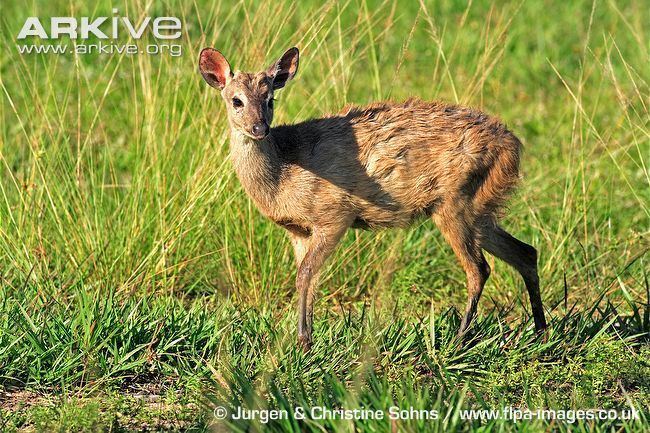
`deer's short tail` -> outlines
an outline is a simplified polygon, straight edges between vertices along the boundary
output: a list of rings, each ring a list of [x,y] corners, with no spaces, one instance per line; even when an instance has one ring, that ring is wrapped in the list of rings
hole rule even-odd
[[[478,214],[491,220],[495,220],[502,215],[506,200],[517,185],[519,178],[519,166],[521,143],[514,135],[508,133],[495,148],[495,156],[487,170],[483,178],[483,181],[477,190],[473,200],[474,209]]]

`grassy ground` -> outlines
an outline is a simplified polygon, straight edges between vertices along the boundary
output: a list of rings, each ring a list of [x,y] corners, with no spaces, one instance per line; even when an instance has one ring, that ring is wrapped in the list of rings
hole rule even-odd
[[[647,423],[650,404],[650,297],[648,256],[650,228],[650,62],[647,5],[641,0],[507,3],[444,1],[409,2],[358,0],[335,2],[210,2],[4,2],[2,9],[0,168],[0,424],[4,431],[263,430],[262,423],[215,421],[212,408],[317,406],[385,409],[393,406],[440,411],[436,421],[275,421],[265,426],[278,431],[466,431],[480,427],[485,431],[639,431]],[[197,54],[203,46],[215,46],[227,55],[236,69],[262,68],[293,44],[301,47],[301,69],[295,81],[280,93],[276,111],[279,122],[301,120],[354,103],[413,96],[470,104],[500,116],[525,144],[522,184],[503,225],[539,249],[543,296],[551,325],[546,342],[535,337],[523,284],[511,269],[489,257],[494,272],[485,289],[471,341],[461,347],[454,339],[464,301],[464,277],[450,250],[430,222],[405,231],[349,232],[323,276],[315,322],[315,347],[307,355],[295,349],[294,274],[290,247],[281,230],[260,216],[243,192],[228,162],[225,110],[197,73]],[[27,16],[111,16],[112,6],[131,17],[174,15],[183,20],[182,55],[19,55],[15,38]],[[469,421],[461,419],[465,410],[527,408],[639,410],[638,421]],[[154,43],[149,35],[138,44]]]

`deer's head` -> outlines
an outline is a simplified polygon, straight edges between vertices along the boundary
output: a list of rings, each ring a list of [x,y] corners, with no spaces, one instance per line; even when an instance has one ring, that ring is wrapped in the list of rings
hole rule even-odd
[[[219,89],[226,105],[231,128],[235,129],[247,136],[256,140],[264,139],[268,135],[273,117],[274,91],[284,87],[297,73],[299,57],[299,51],[295,47],[286,51],[281,58],[265,70],[255,73],[237,72],[233,73],[227,60],[220,52],[212,48],[205,48],[200,52],[199,69],[204,79],[211,86]]]

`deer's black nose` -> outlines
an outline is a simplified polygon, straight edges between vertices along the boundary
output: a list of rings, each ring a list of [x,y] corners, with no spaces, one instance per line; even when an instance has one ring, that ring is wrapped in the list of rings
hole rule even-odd
[[[262,138],[269,134],[269,128],[268,124],[264,123],[257,123],[259,124],[255,124],[252,128],[252,132],[253,136]]]

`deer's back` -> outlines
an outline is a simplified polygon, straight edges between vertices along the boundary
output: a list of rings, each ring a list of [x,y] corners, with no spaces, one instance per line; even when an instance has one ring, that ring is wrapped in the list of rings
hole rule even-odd
[[[492,190],[507,192],[516,181],[520,142],[498,120],[476,110],[434,102],[411,100],[401,103],[379,103],[364,107],[351,107],[336,115],[293,125],[273,128],[282,156],[289,164],[289,170],[303,185],[301,198],[312,200],[315,214],[333,210],[340,206],[340,211],[354,210],[357,214],[355,222],[357,226],[391,226],[407,224],[416,217],[433,213],[442,200],[449,199],[472,201],[491,171],[507,154],[510,166],[501,185],[491,185]],[[325,208],[318,210],[319,202],[324,203]]]

